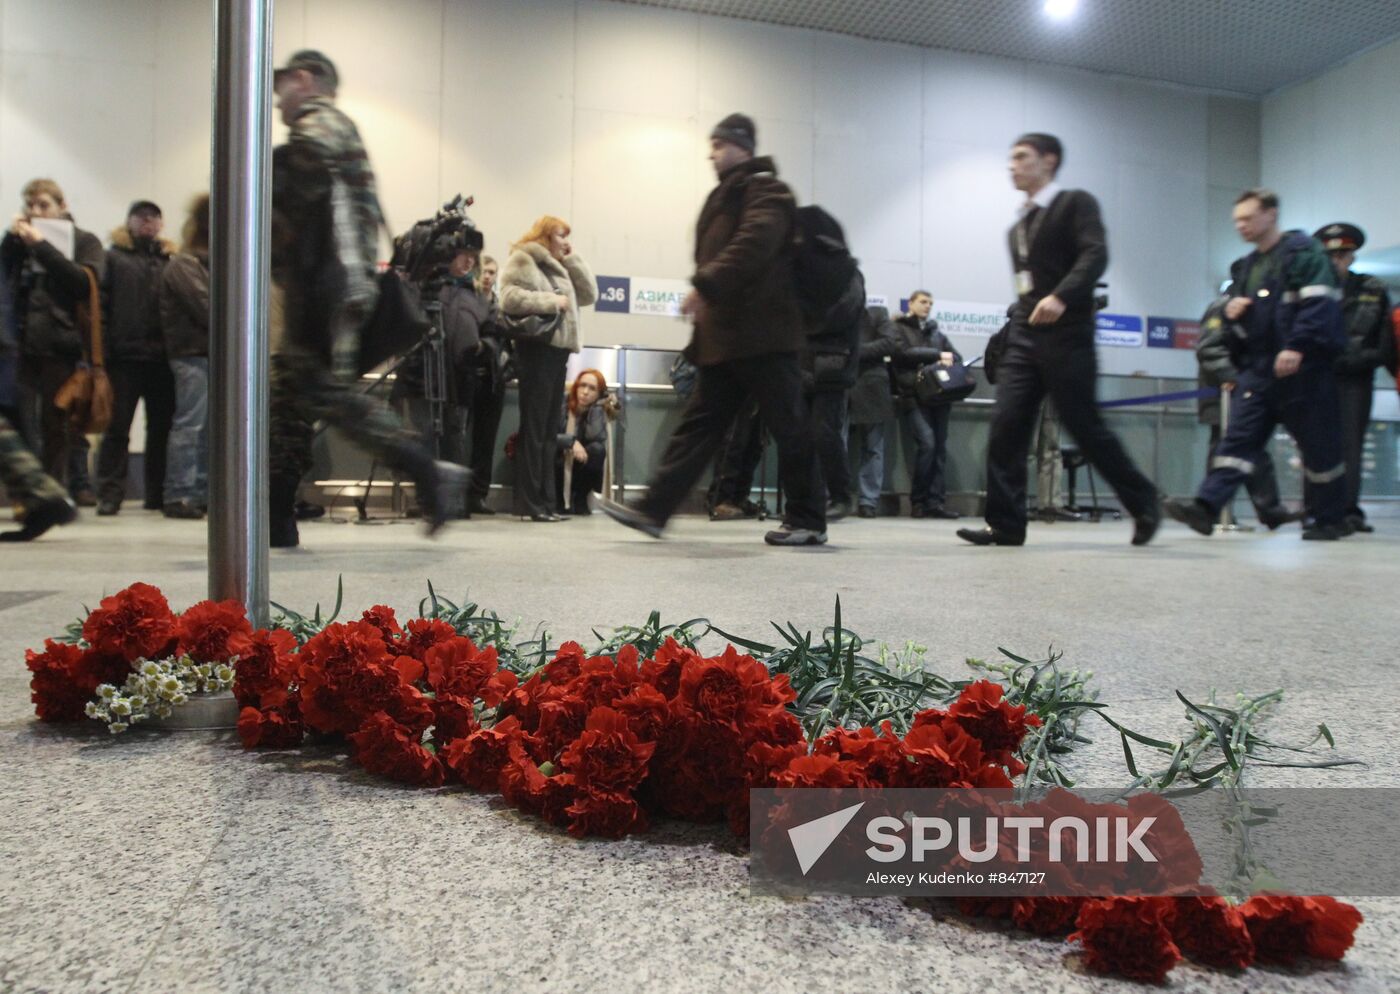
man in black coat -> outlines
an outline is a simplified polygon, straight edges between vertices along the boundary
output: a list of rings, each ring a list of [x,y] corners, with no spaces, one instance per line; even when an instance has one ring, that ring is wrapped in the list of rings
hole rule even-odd
[[[850,393],[849,422],[860,457],[857,475],[859,492],[857,514],[864,518],[876,518],[884,479],[885,424],[895,415],[887,360],[899,343],[886,307],[868,307],[859,328],[858,366],[856,382]]]
[[[1107,427],[1097,406],[1094,288],[1108,265],[1106,238],[1097,200],[1085,190],[1062,190],[1054,179],[1065,157],[1061,143],[1052,135],[1031,132],[1013,142],[1009,163],[1012,182],[1027,198],[1009,237],[1018,298],[1010,313],[1010,328],[997,373],[997,398],[987,457],[986,529],[959,529],[958,536],[979,546],[1024,544],[1026,528],[1027,453],[1042,399],[1048,393],[1084,456],[1114,489],[1135,523],[1133,545],[1144,545],[1152,539],[1162,519],[1157,488],[1134,465],[1116,435]]]
[[[858,377],[860,329],[866,309],[866,289],[863,275],[857,270],[844,295],[820,325],[809,332],[807,347],[802,356],[803,390],[808,405],[809,427],[826,491],[826,512],[828,520],[840,520],[852,511],[852,486],[847,454],[847,398]]]
[[[104,350],[114,395],[113,415],[98,450],[96,469],[99,515],[116,515],[125,496],[130,430],[138,401],[145,400],[144,507],[151,510],[162,510],[166,463],[166,450],[175,408],[175,383],[164,346],[158,299],[159,280],[177,246],[161,237],[163,214],[155,203],[145,200],[132,203],[125,224],[112,233],[103,287]]]
[[[930,291],[919,289],[910,294],[909,312],[893,322],[896,344],[891,360],[897,412],[916,443],[910,491],[911,517],[957,519],[960,514],[945,508],[947,440],[951,411],[950,403],[922,404],[918,398],[917,383],[920,368],[932,365],[950,366],[963,358],[930,315],[933,301]]]
[[[764,536],[773,545],[813,545],[826,543],[826,523],[819,472],[806,421],[799,359],[806,337],[793,277],[795,198],[768,157],[755,158],[756,128],[750,117],[732,113],[711,130],[709,156],[720,180],[700,212],[696,236],[694,288],[683,303],[682,312],[694,320],[694,332],[685,355],[699,367],[697,386],[643,499],[635,508],[600,499],[599,504],[614,520],[657,537],[696,484],[743,404],[752,396],[778,449],[780,481],[787,497],[783,527]]]

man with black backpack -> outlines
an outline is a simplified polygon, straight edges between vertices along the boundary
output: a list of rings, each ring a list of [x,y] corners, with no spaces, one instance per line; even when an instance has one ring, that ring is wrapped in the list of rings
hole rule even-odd
[[[605,513],[621,523],[657,538],[708,466],[732,421],[749,397],[757,401],[763,419],[778,449],[780,481],[787,497],[783,525],[765,535],[766,543],[784,546],[821,545],[827,539],[822,487],[806,417],[799,357],[807,342],[797,283],[797,205],[791,190],[777,178],[777,168],[770,157],[755,157],[756,125],[748,116],[732,113],[711,130],[709,158],[720,180],[701,210],[696,233],[694,288],[681,306],[695,328],[685,354],[699,369],[695,390],[643,499],[631,507],[603,499],[598,502]],[[848,289],[853,264],[835,293],[832,302]]]

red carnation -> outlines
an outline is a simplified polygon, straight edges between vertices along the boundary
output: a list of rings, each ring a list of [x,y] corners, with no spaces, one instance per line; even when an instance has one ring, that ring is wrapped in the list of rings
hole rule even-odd
[[[428,651],[433,647],[460,637],[458,632],[447,622],[437,619],[425,619],[421,618],[409,621],[403,634],[393,646],[393,651],[397,654],[410,656],[420,661],[424,660]]]
[[[467,638],[459,636],[432,646],[423,656],[428,686],[437,694],[446,694],[468,699],[479,698],[487,682],[500,669],[495,648],[479,649]]]
[[[1247,927],[1259,962],[1291,964],[1301,955],[1339,961],[1354,942],[1354,933],[1364,918],[1355,907],[1328,896],[1265,895],[1254,896],[1239,909]]]
[[[893,784],[906,762],[903,741],[893,734],[887,721],[878,735],[873,728],[862,727],[852,731],[837,727],[823,736],[814,744],[814,754],[830,755],[855,762],[861,766],[868,780],[874,785],[888,786]]]
[[[388,709],[389,695],[397,696],[401,678],[390,666],[392,659],[378,629],[366,622],[332,623],[307,642],[298,655],[297,681],[302,699],[302,714],[309,728],[324,733],[348,733],[356,730],[367,715],[375,710]]]
[[[613,707],[626,718],[629,726],[640,741],[658,741],[670,719],[669,703],[664,695],[651,685],[643,683],[636,686],[625,696],[616,701]]]
[[[699,661],[701,657],[693,650],[680,645],[674,638],[668,637],[657,650],[654,657],[643,662],[641,669],[641,679],[653,686],[669,700],[675,698],[679,692],[681,674],[688,664]]]
[[[503,799],[521,811],[538,816],[554,825],[568,825],[570,818],[566,811],[578,796],[572,778],[569,774],[546,775],[541,769],[537,760],[527,749],[527,739],[512,740],[509,746],[507,760],[500,773],[499,786]]]
[[[734,666],[721,657],[696,661],[687,666],[682,673],[678,698],[683,701],[701,718],[707,721],[725,724],[736,724],[745,703],[744,687]]]
[[[43,652],[26,651],[26,664],[31,673],[31,697],[38,719],[47,722],[66,722],[82,720],[85,716],[85,706],[92,700],[97,686],[104,682],[111,682],[119,686],[124,682],[124,674],[113,680],[102,679],[98,668],[93,665],[91,653],[71,644],[46,639]],[[123,670],[128,668],[124,660],[117,660]]]
[[[620,838],[631,832],[645,831],[648,825],[645,813],[634,799],[625,795],[580,793],[565,810],[570,819],[568,826],[569,833],[578,837],[593,836]]]
[[[396,721],[384,712],[378,711],[368,717],[359,730],[348,736],[354,760],[371,772],[401,782],[418,786],[437,787],[442,785],[444,779],[443,768],[437,757],[422,746],[416,733]]]
[[[294,677],[297,665],[296,653],[297,645],[295,637],[284,629],[264,629],[230,639],[229,648],[238,656],[233,693],[241,706],[258,708],[276,705],[285,700]]]
[[[597,707],[589,713],[584,731],[562,754],[561,763],[563,769],[573,775],[574,782],[580,789],[591,793],[621,795],[629,794],[646,776],[648,763],[656,747],[654,742],[642,743],[631,729],[624,715],[608,707]]]
[[[538,728],[540,699],[543,691],[543,686],[540,675],[531,676],[524,684],[518,684],[506,690],[497,708],[497,718],[512,716],[517,718],[522,728],[527,732],[532,733]]]
[[[541,745],[541,755],[551,759],[556,756],[581,734],[586,722],[588,710],[582,698],[551,691],[551,695],[539,704],[539,723],[535,734]]]
[[[387,643],[392,643],[403,634],[403,630],[397,621],[395,612],[392,608],[384,605],[375,605],[362,613],[361,620],[372,625],[378,629]]]
[[[444,762],[464,784],[482,791],[497,791],[501,771],[509,757],[509,748],[512,742],[522,737],[521,724],[513,717],[507,717],[489,729],[479,729],[462,738],[454,740],[448,745],[444,754]]]
[[[206,600],[192,606],[176,620],[177,654],[187,655],[198,663],[223,663],[236,653],[232,643],[252,633],[252,627],[247,618],[244,606],[238,601],[228,600],[218,602]]]
[[[948,711],[948,715],[979,742],[990,760],[1001,765],[1009,765],[1015,761],[1015,753],[1028,730],[1041,724],[1041,720],[1034,714],[1027,714],[1026,705],[1012,705],[1004,700],[1003,686],[987,680],[980,680],[965,687]]]
[[[242,708],[237,723],[237,731],[245,749],[261,748],[278,749],[292,748],[301,744],[304,734],[304,728],[292,702],[285,706],[262,709],[250,706]]]
[[[582,700],[588,709],[610,705],[630,691],[640,680],[635,666],[620,666],[610,657],[594,657],[583,661],[576,676],[566,684],[567,693]]]
[[[98,609],[91,612],[83,625],[83,638],[99,653],[120,656],[128,662],[141,658],[164,658],[170,654],[175,636],[175,619],[163,594],[153,586],[138,582],[118,593],[102,600]]]
[[[701,720],[692,712],[682,710],[674,719],[664,738],[658,745],[658,760],[653,764],[656,794],[663,809],[673,816],[697,822],[712,821],[725,817],[730,807],[747,788],[745,777],[745,749],[733,725]]]
[[[454,740],[466,737],[480,727],[476,719],[472,699],[445,694],[440,694],[431,701],[433,713],[433,738],[435,746],[440,750]]]
[[[961,785],[973,777],[986,761],[979,743],[956,722],[946,720],[939,724],[926,724],[913,726],[903,740],[903,748],[908,761],[900,765],[895,775],[893,786],[943,788]]]
[[[546,665],[543,672],[543,677],[546,682],[557,686],[566,684],[578,676],[585,657],[581,644],[570,640],[560,646],[551,662]]]
[[[967,917],[977,917],[1001,920],[1011,920],[1014,914],[1016,899],[1001,897],[977,896],[960,896],[955,898],[955,903],[959,913]]]
[[[1084,901],[1077,917],[1078,930],[1068,938],[1083,945],[1085,963],[1091,970],[1159,984],[1182,957],[1168,928],[1172,909],[1170,899],[1145,897],[1114,897]]]
[[[518,684],[518,678],[516,674],[506,669],[498,669],[484,685],[478,695],[482,702],[489,707],[498,707],[510,693],[514,691]]]
[[[1064,935],[1074,930],[1077,916],[1084,899],[1078,897],[1046,896],[1014,899],[1011,916],[1018,927],[1038,935],[1051,936]]]
[[[1173,939],[1185,955],[1196,962],[1222,969],[1246,969],[1254,960],[1254,946],[1247,925],[1239,910],[1221,897],[1184,897],[1176,899],[1175,910],[1171,925]]]
[[[849,760],[841,760],[829,755],[808,755],[792,759],[786,768],[776,773],[773,786],[781,788],[818,788],[868,786],[869,782],[859,764]]]

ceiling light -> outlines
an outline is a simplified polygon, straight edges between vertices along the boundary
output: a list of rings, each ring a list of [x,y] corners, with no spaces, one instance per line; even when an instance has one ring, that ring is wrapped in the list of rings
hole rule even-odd
[[[1044,9],[1045,14],[1054,20],[1064,20],[1070,18],[1078,9],[1078,0],[1045,0]]]

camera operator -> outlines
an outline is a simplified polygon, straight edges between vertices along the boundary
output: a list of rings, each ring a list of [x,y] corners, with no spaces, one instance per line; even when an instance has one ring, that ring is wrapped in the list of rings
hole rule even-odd
[[[896,345],[891,357],[891,365],[897,409],[904,425],[912,434],[915,446],[910,492],[911,516],[915,518],[957,519],[959,514],[944,507],[946,492],[945,476],[948,428],[951,416],[951,405],[946,403],[920,404],[916,385],[920,368],[934,364],[950,366],[962,356],[931,317],[933,299],[929,291],[920,289],[911,293],[908,304],[909,312],[893,322]]]
[[[274,239],[273,271],[284,292],[285,335],[281,358],[292,392],[287,398],[294,408],[332,424],[390,468],[412,477],[429,535],[445,522],[448,506],[465,484],[465,474],[435,461],[385,404],[356,389],[362,329],[374,310],[379,292],[376,280],[377,235],[384,221],[368,156],[354,123],[334,105],[339,76],[329,58],[317,51],[301,50],[273,75],[279,109],[290,130],[288,143],[275,151],[273,167],[273,206],[287,237]],[[281,519],[294,512],[295,488],[275,495]],[[273,482],[285,489],[289,481],[278,476]]]

